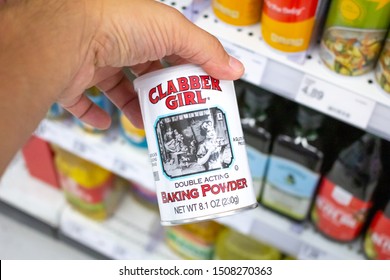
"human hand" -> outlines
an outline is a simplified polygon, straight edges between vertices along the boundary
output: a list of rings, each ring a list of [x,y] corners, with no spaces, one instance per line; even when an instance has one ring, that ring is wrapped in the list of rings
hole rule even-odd
[[[83,0],[85,9],[81,15],[75,19],[80,21],[78,25],[83,28],[70,32],[79,32],[82,39],[81,45],[89,48],[78,48],[75,56],[79,58],[77,65],[68,65],[72,74],[65,89],[58,97],[57,101],[65,108],[84,122],[101,129],[107,128],[110,124],[110,116],[82,94],[85,89],[95,85],[100,88],[117,107],[138,127],[142,127],[142,121],[139,106],[138,98],[131,84],[122,71],[122,67],[129,67],[136,76],[162,68],[160,60],[164,58],[168,63],[173,64],[193,63],[202,66],[205,71],[216,78],[234,80],[239,78],[243,73],[243,67],[241,63],[227,54],[217,39],[205,31],[195,26],[176,10],[164,4],[151,0]]]

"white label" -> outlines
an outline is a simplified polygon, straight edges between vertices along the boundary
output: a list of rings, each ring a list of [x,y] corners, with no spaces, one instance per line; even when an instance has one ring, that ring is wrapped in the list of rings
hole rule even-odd
[[[114,241],[111,236],[109,236],[98,230],[94,230],[83,224],[79,222],[70,220],[71,219],[66,219],[61,222],[61,229],[65,235],[98,252],[114,259],[143,259],[146,257],[139,252],[132,252],[123,246]]]
[[[342,121],[346,122],[364,129],[366,128],[375,106],[375,102],[371,100],[329,83],[308,75],[305,75],[302,81],[297,95],[295,100],[300,103],[313,108],[321,112],[329,115]]]
[[[333,191],[332,194],[332,198],[340,204],[345,206],[349,205],[353,197],[350,193],[341,188],[337,186],[336,186]]]
[[[221,42],[228,53],[239,60],[243,63],[245,68],[245,72],[242,79],[255,85],[260,85],[262,80],[263,75],[266,68],[267,62],[267,58],[242,47],[234,44],[230,42],[220,39]]]

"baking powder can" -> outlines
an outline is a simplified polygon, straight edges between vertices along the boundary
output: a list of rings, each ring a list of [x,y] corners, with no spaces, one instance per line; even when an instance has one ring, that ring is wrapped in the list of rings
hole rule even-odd
[[[155,184],[161,219],[161,224],[166,226],[189,223],[221,217],[236,213],[240,211],[255,208],[257,204],[252,182],[234,88],[233,81],[216,79],[204,72],[201,67],[194,65],[182,65],[167,68],[146,74],[134,80],[134,85],[139,97],[149,153]]]

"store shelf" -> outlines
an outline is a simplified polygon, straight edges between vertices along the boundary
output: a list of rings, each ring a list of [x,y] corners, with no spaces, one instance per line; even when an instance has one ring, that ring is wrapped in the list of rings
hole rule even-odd
[[[102,222],[94,221],[78,213],[70,207],[66,208],[61,216],[60,231],[63,235],[108,257],[114,259],[181,259],[165,245],[163,228],[160,224],[159,215],[156,211],[146,208],[128,194],[121,203],[119,208],[112,217]]]
[[[262,40],[260,24],[242,27],[233,26],[225,23],[216,18],[212,10],[210,0],[180,1],[180,6],[175,1],[160,1],[176,8],[199,26],[219,38],[227,51],[242,61],[246,67],[246,71],[242,79],[253,84],[260,86],[286,98],[305,105],[349,124],[365,130],[390,141],[390,133],[386,125],[390,120],[390,95],[385,93],[376,83],[373,72],[357,77],[347,77],[332,72],[324,66],[318,54],[318,46],[313,47],[302,61],[297,61],[296,56],[290,56],[272,49]]]
[[[58,237],[57,232],[62,239],[68,239],[97,253],[96,256],[104,256],[111,259],[181,259],[167,247],[164,240],[164,230],[160,223],[158,211],[144,206],[129,193],[125,193],[123,199],[112,217],[102,222],[95,221],[79,213],[67,204],[62,192],[30,176],[26,169],[22,156],[18,155],[8,167],[0,182],[0,198],[1,202],[29,215],[37,221],[53,228],[56,234],[51,237]],[[31,221],[28,225],[34,227]]]
[[[28,224],[22,223],[17,220],[9,213],[4,213],[1,208],[0,215],[0,259],[3,260],[86,260],[95,259],[94,256],[83,252],[78,249],[68,245],[52,236],[44,234]]]
[[[96,163],[101,166],[116,173],[124,178],[137,182],[154,191],[154,184],[151,166],[148,158],[146,149],[136,147],[130,144],[120,135],[118,127],[114,124],[107,132],[100,134],[92,134],[84,131],[70,118],[59,121],[51,120],[46,119],[42,121],[36,131],[36,135],[43,139],[59,146],[81,157]]]
[[[25,166],[24,160],[20,153],[17,155],[8,167],[6,171],[0,180],[0,201],[4,203],[6,206],[15,208],[17,210],[30,216],[38,221],[42,224],[52,228],[53,229],[57,229],[59,225],[60,214],[66,203],[62,191],[51,186],[37,179],[31,177]]]
[[[323,236],[316,232],[309,223],[303,224],[295,223],[288,219],[260,207],[252,210],[217,220],[222,223],[261,240],[267,241],[284,251],[299,258],[324,259],[362,259],[363,255],[359,252],[360,248],[359,240],[351,244],[345,245],[328,240]],[[65,210],[61,220],[61,229],[66,235],[79,241],[84,244],[92,241],[88,245],[96,249],[107,247],[108,257],[116,257],[115,248],[125,248],[128,244],[125,233],[130,231],[125,226],[133,227],[137,225],[143,225],[143,232],[159,226],[159,215],[140,208],[140,205],[127,197],[121,207],[112,219],[102,224],[96,223],[91,221],[69,208]],[[90,137],[87,137],[70,124],[66,124],[62,122],[45,120],[45,126],[49,129],[45,129],[46,137],[56,143],[67,138],[67,145],[73,147],[72,141],[83,141],[84,145],[92,145],[95,152],[90,154],[89,159],[99,164],[105,153],[111,150],[111,158],[125,154],[119,150],[120,143],[112,142],[109,147],[105,146],[104,137],[93,138],[93,143],[88,142]],[[124,158],[124,164],[138,166],[144,164],[147,159],[147,154],[143,153],[144,158],[137,156]],[[139,246],[137,252],[142,252],[142,247],[148,243],[148,236],[133,234],[138,243],[132,246]],[[153,185],[146,176],[140,176],[137,181],[151,189]],[[132,256],[131,250],[124,250],[126,257],[136,258],[137,256]],[[131,154],[131,147],[126,146],[121,149],[128,150]],[[107,245],[96,245],[107,241]],[[143,258],[149,254],[141,255],[137,257]],[[92,242],[94,235],[98,240]],[[55,130],[55,135],[49,135]],[[113,145],[116,149],[110,150]],[[123,239],[117,236],[124,235]],[[72,151],[77,154],[79,150]],[[104,147],[100,151],[98,147]],[[106,240],[117,240],[111,242]],[[136,161],[141,158],[141,162]]]
[[[327,260],[341,259],[348,260],[365,259],[361,252],[360,239],[350,243],[344,244],[329,240],[314,230],[313,226],[309,222],[303,223],[297,223],[267,210],[260,206],[253,210],[241,213],[237,215],[219,219],[218,221],[243,233],[270,244],[278,248],[282,251],[296,257],[298,259]]]

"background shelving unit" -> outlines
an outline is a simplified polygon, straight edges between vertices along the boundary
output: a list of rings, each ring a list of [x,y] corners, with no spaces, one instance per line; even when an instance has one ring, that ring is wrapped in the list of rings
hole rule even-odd
[[[335,259],[362,259],[363,255],[360,252],[360,240],[348,245],[343,245],[327,240],[313,229],[312,225],[296,223],[269,211],[260,206],[258,208],[240,214],[218,219],[218,221],[252,237],[265,241],[276,246],[285,252],[300,258]],[[70,121],[59,121],[45,120],[41,125],[45,126],[45,129],[38,129],[39,136],[70,151],[106,167],[121,176],[130,179],[137,178],[137,182],[154,191],[154,185],[148,183],[149,178],[142,176],[138,176],[129,174],[127,169],[116,169],[114,165],[108,166],[107,160],[104,156],[109,148],[112,157],[119,156],[124,160],[123,165],[127,166],[136,165],[134,166],[142,165],[145,169],[150,170],[148,166],[147,154],[141,149],[144,158],[140,157],[141,161],[137,162],[138,157],[132,157],[132,153],[139,150],[126,143],[119,135],[115,126],[110,133],[110,147],[121,147],[121,153],[117,154],[113,153],[116,148],[111,149],[104,144],[104,137],[98,137],[86,133],[78,128],[77,124]],[[87,220],[72,210],[72,214],[67,214],[69,220],[77,219],[77,224],[88,224]],[[118,213],[127,213],[128,216],[137,217],[140,215],[133,215],[133,209],[124,207],[122,211],[120,208]],[[95,153],[86,152],[84,155],[85,150],[73,149],[81,145],[87,147]],[[66,230],[65,235],[77,236],[77,234],[68,233]],[[128,201],[125,201],[124,206],[132,203]],[[155,224],[160,223],[156,217]],[[98,148],[102,146],[106,147],[103,150]],[[63,139],[66,139],[65,144]]]

